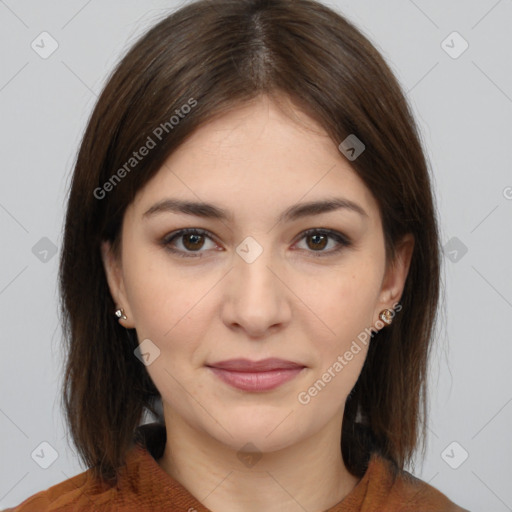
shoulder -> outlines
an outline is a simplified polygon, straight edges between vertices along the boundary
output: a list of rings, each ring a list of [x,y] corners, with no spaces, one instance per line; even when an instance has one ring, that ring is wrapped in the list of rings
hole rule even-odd
[[[1,512],[43,512],[51,510],[57,512],[70,510],[74,507],[81,505],[81,501],[80,496],[84,496],[89,493],[92,487],[92,479],[90,469],[82,473],[35,494],[28,498],[18,505],[14,507],[2,510]]]
[[[134,442],[127,454],[125,464],[119,469],[117,483],[111,486],[95,478],[93,471],[89,469],[50,488],[33,495],[15,507],[0,512],[83,512],[87,511],[104,512],[123,510],[137,510],[141,512],[159,509],[168,504],[172,507],[174,497],[183,495],[183,489],[164,472],[155,460],[161,456],[165,445],[166,437],[165,426],[157,423],[139,426],[134,437]]]
[[[119,473],[117,485],[109,485],[95,478],[91,469],[86,471],[35,494],[25,500],[17,506],[0,511],[1,512],[79,512],[93,510],[97,512],[106,512],[112,510],[117,510],[120,505],[132,498],[140,464],[146,454],[137,446],[128,455],[127,464]]]
[[[370,478],[368,484],[367,496],[378,506],[374,510],[396,512],[470,512],[458,506],[436,488],[416,477],[407,471],[398,469],[392,462],[374,453],[371,458],[369,468]]]

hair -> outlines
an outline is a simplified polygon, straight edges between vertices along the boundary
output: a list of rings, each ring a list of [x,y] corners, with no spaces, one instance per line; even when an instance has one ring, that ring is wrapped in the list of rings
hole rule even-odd
[[[347,470],[359,477],[365,473],[371,452],[377,452],[401,469],[411,461],[420,439],[424,444],[427,412],[427,366],[437,311],[440,280],[439,235],[428,167],[414,119],[399,83],[379,52],[353,24],[336,12],[313,0],[200,0],[183,7],[159,21],[130,48],[111,73],[88,122],[78,152],[70,186],[59,271],[62,319],[66,357],[62,397],[66,420],[80,457],[99,479],[114,484],[146,411],[158,416],[157,403],[161,398],[144,365],[133,355],[138,343],[135,330],[122,328],[114,314],[115,307],[107,282],[100,249],[102,240],[109,240],[117,257],[120,253],[120,236],[124,212],[144,185],[155,175],[172,152],[202,124],[263,95],[287,98],[319,124],[337,146],[352,133],[365,144],[365,151],[349,163],[377,200],[384,234],[387,266],[394,263],[397,245],[407,232],[414,236],[415,245],[401,300],[402,309],[391,325],[374,334],[359,378],[346,400],[340,447]],[[151,140],[156,143],[145,158],[132,162],[133,153]]]

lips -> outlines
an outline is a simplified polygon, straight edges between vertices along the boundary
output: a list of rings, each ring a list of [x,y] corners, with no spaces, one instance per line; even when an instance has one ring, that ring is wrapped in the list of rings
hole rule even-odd
[[[270,358],[259,361],[252,361],[245,359],[234,359],[226,361],[217,362],[207,366],[214,375],[230,386],[246,392],[258,392],[269,391],[280,386],[300,374],[305,366],[295,362],[274,358]]]
[[[286,370],[304,368],[304,365],[289,361],[276,358],[270,358],[258,361],[252,361],[245,359],[233,359],[214,363],[206,366],[230,371],[241,372],[249,372],[253,373],[258,372],[262,372],[278,370]]]

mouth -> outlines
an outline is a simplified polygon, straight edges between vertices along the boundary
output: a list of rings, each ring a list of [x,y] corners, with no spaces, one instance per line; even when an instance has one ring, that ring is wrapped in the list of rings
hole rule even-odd
[[[224,382],[235,388],[245,391],[257,392],[268,391],[276,388],[296,377],[306,367],[302,364],[275,358],[270,358],[259,361],[252,361],[245,359],[235,359],[213,363],[206,366],[219,378]]]

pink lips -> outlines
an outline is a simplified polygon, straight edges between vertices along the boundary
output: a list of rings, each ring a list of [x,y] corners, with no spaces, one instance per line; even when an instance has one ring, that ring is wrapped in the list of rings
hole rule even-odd
[[[300,373],[306,366],[293,362],[274,358],[270,358],[259,361],[252,361],[245,359],[235,359],[214,363],[208,366],[212,371],[216,375],[225,382],[236,388],[246,391],[265,391],[273,389],[281,385],[290,380]]]

